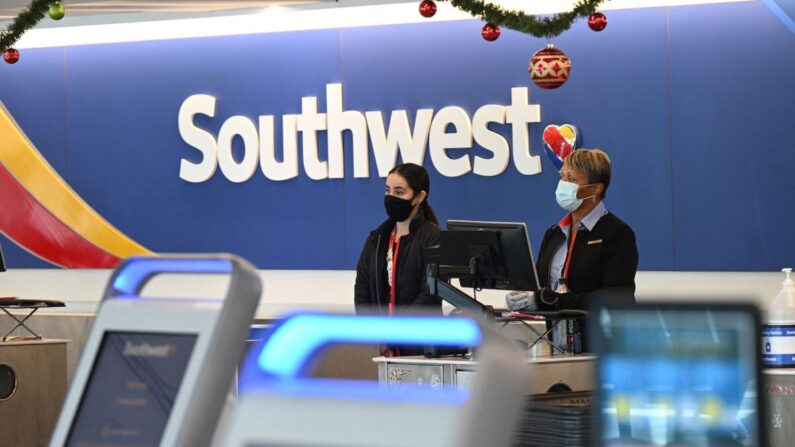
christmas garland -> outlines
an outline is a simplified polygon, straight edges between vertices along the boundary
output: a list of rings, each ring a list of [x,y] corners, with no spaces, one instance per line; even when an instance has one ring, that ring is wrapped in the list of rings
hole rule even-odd
[[[501,26],[538,37],[552,38],[559,35],[570,28],[576,18],[589,16],[594,13],[605,0],[580,0],[571,11],[566,12],[538,19],[534,16],[512,10],[508,10],[486,1],[478,0],[440,0],[450,2],[453,6],[494,25]],[[25,32],[35,26],[49,10],[50,6],[59,0],[32,0],[28,8],[21,12],[7,28],[0,33],[0,53],[12,47]]]
[[[534,16],[512,10],[508,10],[488,2],[479,0],[440,0],[448,1],[455,7],[482,19],[487,22],[496,25],[501,26],[538,37],[551,38],[559,35],[570,28],[574,21],[580,17],[586,17],[596,12],[598,8],[605,0],[581,0],[577,2],[574,8],[570,11],[539,19]]]
[[[33,27],[48,13],[50,5],[58,0],[32,0],[28,8],[21,12],[5,30],[0,33],[0,51],[4,51],[12,47],[25,32]]]

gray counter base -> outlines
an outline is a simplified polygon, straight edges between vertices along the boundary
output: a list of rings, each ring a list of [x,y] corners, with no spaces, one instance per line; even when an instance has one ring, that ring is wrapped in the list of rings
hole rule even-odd
[[[459,357],[433,358],[406,356],[408,357],[377,357],[372,360],[378,364],[379,383],[394,388],[418,384],[440,392],[461,387],[471,388],[478,366],[477,361]],[[553,390],[570,391],[591,391],[594,387],[595,355],[562,355],[528,359],[532,373],[532,380],[526,394],[543,394]]]

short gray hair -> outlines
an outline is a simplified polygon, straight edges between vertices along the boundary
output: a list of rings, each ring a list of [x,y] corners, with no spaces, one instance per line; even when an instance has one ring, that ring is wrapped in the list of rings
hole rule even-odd
[[[588,184],[603,183],[603,190],[601,196],[604,197],[610,183],[611,177],[611,163],[610,159],[606,153],[599,149],[577,149],[567,156],[565,161],[569,166],[582,172],[588,177]]]

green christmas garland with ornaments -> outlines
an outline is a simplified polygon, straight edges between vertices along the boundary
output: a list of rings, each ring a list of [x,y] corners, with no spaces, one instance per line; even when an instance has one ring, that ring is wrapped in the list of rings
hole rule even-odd
[[[499,38],[502,27],[539,37],[550,39],[568,30],[577,19],[587,17],[588,26],[595,31],[602,31],[607,25],[607,17],[597,9],[605,0],[578,0],[572,10],[540,18],[520,11],[509,10],[482,0],[438,0],[447,1],[455,7],[483,20],[487,23],[481,28],[481,35],[486,41],[493,42]],[[0,33],[0,46],[5,62],[13,64],[19,61],[20,53],[13,46],[26,31],[32,28],[47,14],[54,20],[61,20],[65,15],[65,8],[59,1],[47,0],[32,0],[29,6],[17,16],[9,26]],[[533,54],[528,68],[531,78],[540,87],[549,89],[561,86],[569,78],[571,67],[570,61],[564,53],[550,44]],[[428,18],[433,17],[438,9],[434,0],[422,0],[419,6],[419,11],[422,16]]]
[[[3,53],[3,58],[7,63],[12,64],[16,63],[20,59],[19,51],[12,47],[24,33],[34,27],[47,13],[54,20],[61,20],[65,15],[65,9],[60,2],[51,0],[33,0],[29,6],[18,15],[7,28],[0,33],[0,49]]]
[[[559,35],[569,29],[575,20],[582,17],[589,17],[598,14],[597,19],[604,18],[603,14],[598,13],[598,7],[606,0],[581,0],[577,2],[572,10],[547,17],[539,18],[519,11],[507,10],[499,6],[486,1],[478,0],[438,0],[442,1],[448,1],[455,7],[483,20],[497,29],[501,26],[538,37],[551,38]],[[421,15],[427,18],[432,17],[436,12],[436,5],[433,0],[423,0],[419,8]],[[591,21],[605,22],[597,31],[601,31],[606,25],[606,17],[602,20],[589,20],[589,26],[593,28]],[[497,39],[490,39],[484,36],[485,40],[492,41]]]

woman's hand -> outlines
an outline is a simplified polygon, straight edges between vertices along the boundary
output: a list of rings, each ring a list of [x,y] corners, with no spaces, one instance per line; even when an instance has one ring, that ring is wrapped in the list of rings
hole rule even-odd
[[[507,308],[512,311],[525,310],[533,311],[538,309],[534,292],[530,291],[512,291],[507,293],[505,297]]]

